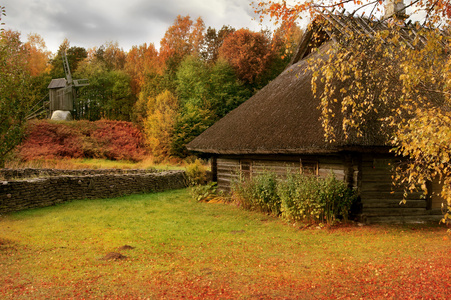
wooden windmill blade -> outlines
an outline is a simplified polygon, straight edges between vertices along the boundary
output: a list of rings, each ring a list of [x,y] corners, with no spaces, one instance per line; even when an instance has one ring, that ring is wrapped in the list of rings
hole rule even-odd
[[[76,104],[77,93],[76,88],[85,86],[89,85],[88,79],[73,79],[72,76],[69,63],[68,62],[66,50],[63,54],[63,65],[66,76],[66,84],[64,102],[62,106],[63,110],[68,110],[74,112],[74,108]]]
[[[62,54],[63,67],[66,75],[67,85],[72,85],[72,77],[69,64],[68,62],[67,55],[66,51],[65,50]]]
[[[74,79],[73,82],[74,86],[77,87],[88,86],[89,84],[88,79]]]

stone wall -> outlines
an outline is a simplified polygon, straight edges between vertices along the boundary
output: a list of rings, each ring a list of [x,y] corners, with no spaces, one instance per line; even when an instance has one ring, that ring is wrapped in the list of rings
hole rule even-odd
[[[159,172],[155,169],[79,169],[73,170],[51,169],[37,169],[31,168],[15,169],[11,169],[5,168],[0,170],[0,180],[9,180],[30,178],[41,177],[52,177],[64,175],[73,175],[77,176],[94,175],[124,174],[143,174],[154,173]]]
[[[154,170],[74,170],[70,171],[54,170],[50,174],[44,175],[41,171],[29,169],[26,171],[18,172],[13,176],[7,175],[7,169],[0,174],[5,180],[0,182],[0,214],[31,208],[48,206],[72,200],[83,199],[90,199],[109,198],[139,193],[145,193],[184,188],[186,184],[184,171],[170,171],[158,172]]]

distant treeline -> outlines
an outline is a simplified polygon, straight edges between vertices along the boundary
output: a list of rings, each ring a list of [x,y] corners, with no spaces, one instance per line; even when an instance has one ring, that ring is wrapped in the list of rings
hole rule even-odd
[[[51,79],[65,77],[61,54],[66,51],[73,78],[88,78],[90,85],[78,89],[73,112],[76,120],[96,121],[101,119],[134,122],[143,133],[146,147],[151,155],[163,157],[173,156],[182,157],[188,155],[185,144],[251,96],[281,72],[289,61],[293,46],[301,35],[300,28],[283,23],[275,32],[264,31],[254,32],[248,29],[236,29],[226,25],[220,29],[206,28],[202,19],[193,20],[188,16],[178,16],[162,38],[159,51],[153,44],[139,44],[126,53],[115,41],[90,49],[70,45],[68,39],[64,40],[56,54],[48,52],[44,40],[37,34],[29,35],[26,43],[20,42],[20,32],[4,31],[0,40],[5,49],[19,53],[21,58],[9,63],[19,65],[24,75],[20,82],[23,101],[31,106],[46,97]]]

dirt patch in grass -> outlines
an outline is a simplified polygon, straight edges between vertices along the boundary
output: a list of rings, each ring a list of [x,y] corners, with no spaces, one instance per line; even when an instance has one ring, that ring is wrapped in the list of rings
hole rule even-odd
[[[102,260],[107,260],[105,261],[112,260],[122,260],[127,259],[127,256],[122,255],[121,253],[115,252],[109,252],[103,257],[99,259]]]
[[[8,250],[15,249],[15,243],[11,240],[3,238],[0,237],[0,251],[3,250]]]
[[[134,247],[129,245],[125,245],[120,247],[119,246],[118,251],[131,250],[136,248]]]
[[[13,243],[9,240],[2,238],[0,238],[0,246],[4,246],[5,245]]]

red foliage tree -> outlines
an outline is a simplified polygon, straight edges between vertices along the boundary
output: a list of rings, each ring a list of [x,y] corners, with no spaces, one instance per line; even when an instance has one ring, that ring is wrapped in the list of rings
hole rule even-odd
[[[253,32],[248,29],[239,29],[226,37],[219,51],[220,56],[226,59],[235,70],[238,78],[243,81],[248,83],[252,83],[267,71],[273,54],[271,50],[271,41],[266,35],[260,32]]]

